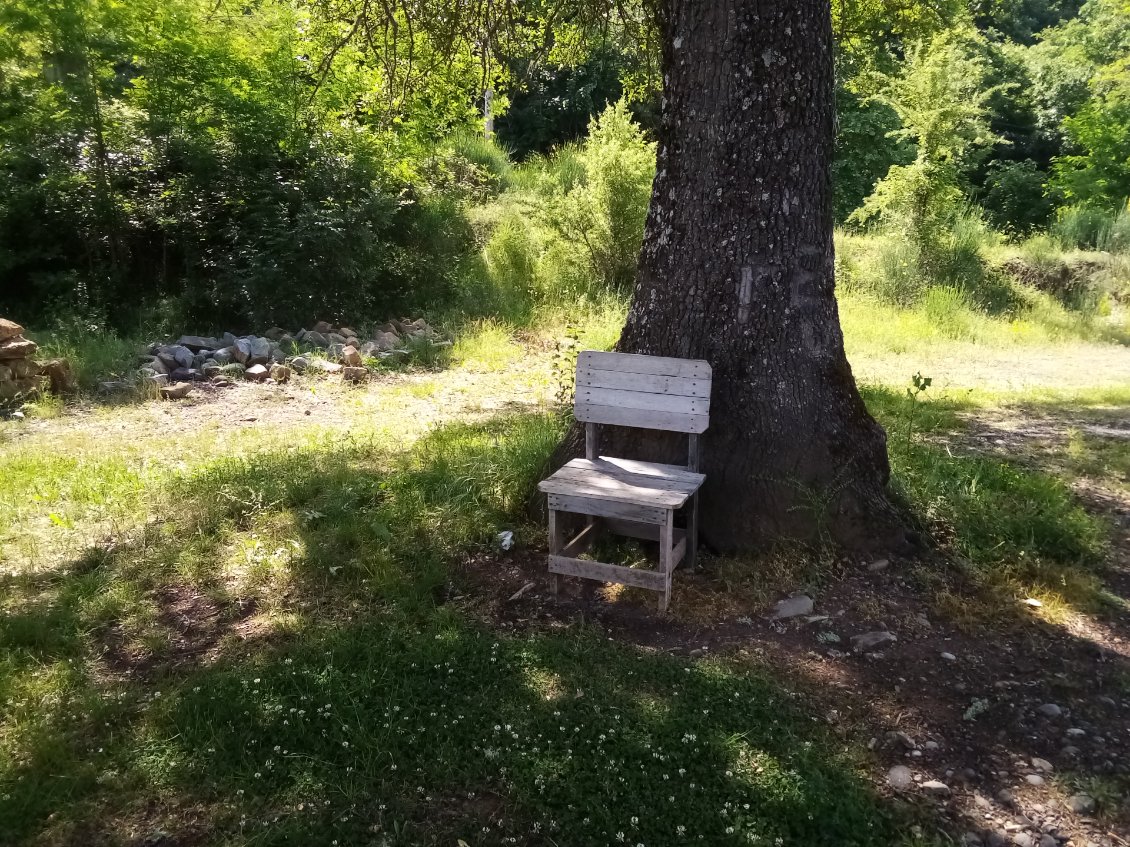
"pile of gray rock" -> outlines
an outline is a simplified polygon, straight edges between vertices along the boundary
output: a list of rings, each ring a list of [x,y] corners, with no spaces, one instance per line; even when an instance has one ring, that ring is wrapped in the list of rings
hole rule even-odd
[[[294,333],[278,327],[267,330],[262,336],[225,334],[221,337],[182,336],[173,344],[152,344],[142,352],[138,374],[144,382],[157,388],[164,397],[174,399],[187,396],[194,383],[228,384],[235,379],[278,384],[288,382],[292,374],[311,370],[340,375],[344,381],[359,383],[367,381],[370,374],[365,360],[407,355],[414,340],[440,347],[451,344],[421,318],[413,321],[402,319],[390,321],[377,327],[369,338],[349,327],[336,327],[324,321]],[[106,383],[104,389],[112,392],[117,383]]]
[[[39,345],[24,336],[24,328],[11,320],[0,318],[0,403],[6,404],[32,398],[46,384],[53,393],[63,393],[72,389],[75,383],[67,360],[57,359],[38,361],[34,358]]]

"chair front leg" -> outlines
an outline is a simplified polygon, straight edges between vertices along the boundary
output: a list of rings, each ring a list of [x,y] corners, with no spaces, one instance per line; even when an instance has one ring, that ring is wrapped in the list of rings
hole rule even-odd
[[[664,576],[664,585],[658,601],[658,611],[666,611],[670,602],[672,579],[674,564],[673,538],[674,534],[674,510],[668,510],[666,523],[660,528],[659,542],[660,546],[660,553],[659,572]]]
[[[549,556],[554,556],[559,555],[561,548],[561,528],[557,510],[550,508],[548,514],[548,544]],[[560,585],[560,575],[551,572],[550,577],[551,589],[554,597],[558,596]]]

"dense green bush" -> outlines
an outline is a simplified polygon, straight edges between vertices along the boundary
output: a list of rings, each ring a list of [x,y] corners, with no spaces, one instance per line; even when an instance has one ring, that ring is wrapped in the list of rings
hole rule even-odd
[[[654,174],[655,152],[631,117],[623,100],[609,107],[591,123],[589,136],[580,146],[566,145],[549,157],[534,157],[511,173],[511,190],[501,195],[487,215],[489,223],[483,258],[493,301],[508,317],[527,312],[539,301],[565,302],[610,291],[626,292],[633,284]]]
[[[319,79],[311,58],[323,54],[333,37],[283,2],[263,2],[252,16],[199,0],[124,5],[105,0],[45,4],[16,0],[0,10],[0,275],[0,311],[42,324],[68,314],[129,330],[157,306],[174,309],[193,327],[244,328],[416,310],[451,298],[472,243],[470,230],[450,189],[449,166],[436,154],[433,139],[471,114],[456,86],[446,98],[441,87],[393,128],[378,69],[342,53],[334,72]]]

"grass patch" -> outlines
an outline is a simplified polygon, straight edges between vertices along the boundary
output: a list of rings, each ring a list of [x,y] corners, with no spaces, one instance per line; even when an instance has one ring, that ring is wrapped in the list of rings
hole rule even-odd
[[[6,574],[0,645],[0,828],[15,841],[121,841],[139,834],[193,830],[206,841],[355,843],[379,837],[389,844],[581,842],[674,843],[872,844],[898,842],[894,817],[859,777],[852,751],[813,723],[774,682],[745,666],[685,661],[618,645],[581,626],[552,635],[512,638],[483,630],[448,601],[461,579],[449,566],[458,551],[488,545],[501,527],[541,533],[523,523],[524,504],[561,429],[556,415],[524,415],[436,429],[404,452],[390,452],[379,437],[321,438],[241,456],[221,456],[153,478],[137,473],[114,489],[164,516],[111,547],[94,547],[50,570]],[[80,501],[80,466],[56,463],[27,470]]]

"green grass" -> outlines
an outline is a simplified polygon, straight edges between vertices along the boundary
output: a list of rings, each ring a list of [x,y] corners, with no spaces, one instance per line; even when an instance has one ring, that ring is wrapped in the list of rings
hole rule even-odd
[[[4,575],[0,656],[0,828],[14,841],[98,843],[198,827],[207,843],[357,843],[379,837],[389,844],[606,843],[705,843],[870,844],[896,840],[895,818],[859,775],[855,752],[816,726],[778,685],[758,671],[720,661],[692,663],[612,643],[582,625],[554,634],[526,637],[492,632],[453,599],[468,589],[452,565],[458,551],[486,547],[500,528],[541,534],[523,519],[525,501],[562,429],[559,417],[533,414],[435,429],[406,451],[390,451],[378,437],[313,438],[279,449],[205,459],[196,466],[110,479],[117,496],[133,497],[132,509],[163,516],[121,535],[115,547],[95,544],[51,568]],[[93,468],[63,461],[31,466],[5,460],[4,479],[36,477],[77,506],[105,496],[79,484]],[[183,620],[202,608],[198,649],[182,654]]]

